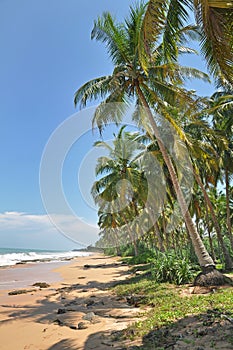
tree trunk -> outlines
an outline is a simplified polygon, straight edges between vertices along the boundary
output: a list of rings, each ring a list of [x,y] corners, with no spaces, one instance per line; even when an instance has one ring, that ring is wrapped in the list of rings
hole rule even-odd
[[[211,255],[214,261],[216,261],[216,258],[214,249],[213,244],[213,240],[211,236],[211,231],[208,220],[208,215],[206,215],[206,223],[207,227],[208,235],[209,240],[210,248]]]
[[[141,89],[138,82],[136,86],[137,92],[141,102],[147,111],[147,115],[154,134],[157,140],[158,145],[170,175],[181,211],[185,222],[196,254],[200,265],[203,270],[204,270],[208,267],[213,270],[215,268],[215,264],[213,260],[207,251],[196,229],[189,212],[188,207],[182,192],[177,175],[170,157],[161,139],[159,131],[151,111],[149,106]]]
[[[168,230],[166,230],[166,223],[165,212],[163,209],[162,214],[162,223],[163,231],[165,238],[165,242],[166,250],[169,250],[170,248],[170,239]]]
[[[232,250],[233,250],[233,238],[232,229],[230,213],[230,203],[229,186],[230,186],[229,181],[229,174],[228,169],[226,166],[225,173],[225,184],[226,188],[225,190],[226,200],[226,204],[227,222],[227,234],[229,238]]]
[[[137,238],[135,237],[135,233],[133,233],[130,227],[124,214],[122,216],[124,221],[127,228],[127,229],[129,236],[131,242],[134,248],[134,255],[137,256],[138,256]]]
[[[116,229],[117,228],[113,227],[113,233],[115,241],[116,250],[117,256],[121,256],[120,246],[119,241],[118,234],[116,233]]]
[[[161,252],[165,252],[165,250],[163,242],[162,237],[159,226],[157,222],[155,222],[154,228],[158,242],[158,247]]]
[[[211,216],[214,224],[217,235],[218,240],[220,244],[224,256],[225,264],[225,269],[230,271],[231,270],[233,269],[233,263],[231,257],[227,248],[224,242],[223,237],[221,233],[221,229],[216,216],[214,210],[213,206],[207,193],[199,175],[197,173],[195,169],[194,170],[194,176],[197,182],[201,189],[204,196],[205,201],[210,211]]]

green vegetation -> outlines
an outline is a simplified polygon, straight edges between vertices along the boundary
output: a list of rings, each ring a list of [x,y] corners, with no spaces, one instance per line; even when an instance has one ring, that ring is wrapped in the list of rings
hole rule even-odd
[[[136,281],[134,277],[125,284],[121,284],[114,288],[115,293],[120,296],[125,298],[132,294],[133,296],[142,295],[145,297],[140,300],[141,310],[141,315],[142,319],[132,325],[117,336],[123,339],[130,337],[133,339],[136,337],[144,337],[151,332],[161,331],[166,327],[173,329],[177,321],[183,319],[192,315],[192,317],[196,315],[201,319],[203,318],[203,326],[213,323],[215,319],[221,319],[221,315],[227,315],[230,319],[233,315],[232,301],[233,295],[233,290],[230,288],[215,290],[207,294],[198,295],[190,294],[187,290],[187,285],[182,287],[175,287],[174,285],[166,283],[156,283],[153,279],[140,276]],[[151,306],[149,311],[142,311],[147,305]],[[161,338],[158,336],[158,341]],[[148,349],[151,349],[150,344]]]
[[[232,184],[233,170],[233,96],[232,11],[233,5],[231,1],[189,0],[151,0],[146,4],[141,2],[130,8],[129,15],[121,24],[107,11],[95,21],[91,37],[104,44],[113,65],[112,74],[90,80],[75,92],[75,104],[84,107],[91,101],[101,101],[94,113],[93,122],[101,132],[111,121],[120,127],[111,145],[102,140],[95,143],[95,147],[104,147],[108,155],[98,158],[96,166],[96,179],[92,188],[92,194],[98,209],[100,236],[96,246],[104,249],[105,253],[121,256],[124,262],[132,266],[135,276],[115,288],[115,292],[126,299],[132,306],[145,306],[141,320],[114,336],[128,339],[143,336],[144,346],[135,348],[164,350],[167,346],[164,339],[176,340],[179,335],[171,335],[171,330],[177,326],[179,320],[194,317],[202,321],[202,326],[209,325],[225,316],[232,320],[232,288],[220,289],[210,284],[222,285],[229,281],[215,267],[229,272],[233,270],[233,188]],[[186,45],[193,40],[197,40],[218,90],[214,95],[208,98],[196,95],[195,91],[186,89],[186,79],[197,78],[209,82],[209,76],[191,67],[184,67],[179,64],[181,54],[197,54],[194,49]],[[184,294],[188,287],[183,285],[194,280],[198,286],[206,285],[208,293],[204,295]],[[135,105],[130,117],[138,127],[137,132],[123,125],[128,105]],[[197,26],[189,23],[189,10],[195,11]],[[183,339],[184,343],[192,347],[195,342],[188,337]],[[196,336],[201,335],[202,329],[195,329]],[[232,345],[232,338],[229,334],[226,338]],[[214,348],[216,341],[211,339],[210,345]]]
[[[160,1],[154,0],[150,0],[147,9],[147,11],[144,22],[144,33],[145,43],[153,38],[157,33],[157,28],[154,24],[154,21],[164,21],[165,12],[162,11],[168,7],[170,10],[170,14],[169,18],[173,25],[175,23],[179,20],[179,18],[186,15],[186,5],[194,12],[201,35],[200,42],[201,50],[206,61],[210,72],[218,78],[221,75],[232,84],[233,82],[233,73],[232,69],[233,61],[233,53],[232,49],[233,37],[232,33],[233,13],[233,2],[228,0],[174,0],[164,0]]]
[[[233,121],[232,117],[233,93],[230,73],[228,82],[223,77],[232,65],[232,53],[227,49],[232,48],[232,32],[229,28],[231,6],[225,2],[223,8],[219,9],[215,2],[202,1],[196,10],[198,27],[189,24],[188,9],[193,1],[151,1],[147,5],[141,2],[130,8],[129,15],[121,24],[109,13],[103,13],[94,23],[92,38],[103,43],[113,64],[113,72],[109,75],[93,79],[82,86],[75,92],[75,104],[84,107],[91,101],[101,99],[93,118],[93,125],[97,125],[101,133],[110,121],[119,126],[124,120],[129,104],[134,106],[130,116],[138,127],[137,133],[126,126],[120,126],[111,145],[103,140],[95,143],[95,147],[101,147],[107,150],[107,155],[99,158],[96,165],[96,179],[92,188],[92,194],[98,209],[100,236],[96,246],[105,249],[106,253],[132,257],[127,259],[128,263],[137,264],[147,263],[150,269],[149,273],[154,282],[171,282],[179,285],[190,281],[197,273],[197,263],[202,273],[203,280],[196,278],[195,283],[210,285],[211,280],[223,285],[226,281],[214,267],[229,271],[233,271],[233,236],[232,232],[233,214],[233,189],[231,181],[233,173]],[[194,91],[185,89],[186,80],[196,78],[209,81],[208,75],[191,67],[184,67],[179,64],[179,58],[182,53],[195,55],[196,51],[186,45],[191,40],[199,41],[210,71],[220,89],[210,98],[198,97]],[[208,17],[215,18],[222,27],[221,35],[224,40],[229,39],[225,55],[218,56],[221,44],[208,28]]]
[[[190,282],[194,276],[194,272],[192,271],[190,262],[185,258],[181,258],[177,257],[174,253],[160,253],[154,261],[151,268],[151,272],[154,279],[158,282],[167,282],[174,283],[178,285],[184,284]]]

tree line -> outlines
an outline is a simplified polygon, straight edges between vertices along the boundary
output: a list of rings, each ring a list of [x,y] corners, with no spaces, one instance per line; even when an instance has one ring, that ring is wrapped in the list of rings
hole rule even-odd
[[[91,37],[105,45],[113,64],[112,74],[96,78],[81,86],[75,93],[75,103],[84,108],[89,101],[102,99],[94,113],[93,125],[97,125],[101,134],[108,123],[113,122],[119,125],[123,122],[129,106],[134,106],[131,116],[138,127],[138,131],[129,131],[124,125],[114,137],[113,145],[109,145],[103,141],[97,142],[94,146],[107,148],[109,156],[99,157],[96,167],[97,178],[91,191],[98,207],[100,234],[99,245],[114,246],[120,255],[120,248],[130,242],[137,256],[140,244],[163,252],[169,250],[179,252],[190,247],[202,271],[201,278],[218,280],[223,284],[224,278],[216,268],[216,261],[220,258],[226,270],[233,270],[232,201],[231,177],[233,172],[232,149],[232,104],[233,100],[232,75],[232,3],[213,1],[155,1],[145,4],[141,2],[130,7],[128,17],[120,23],[107,11],[95,21]],[[191,40],[199,41],[201,49],[218,90],[211,98],[199,96],[192,90],[188,90],[185,86],[186,81],[193,78],[209,81],[209,76],[197,69],[181,65],[179,61],[180,55],[197,53],[188,45]],[[190,9],[195,11],[197,22],[194,26],[188,23]]]

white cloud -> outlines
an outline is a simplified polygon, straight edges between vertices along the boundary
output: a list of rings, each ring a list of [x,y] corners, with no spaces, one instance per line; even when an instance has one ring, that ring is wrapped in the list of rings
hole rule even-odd
[[[33,233],[39,232],[40,236],[49,239],[50,236],[54,236],[54,233],[60,232],[68,238],[73,240],[78,243],[81,243],[85,245],[93,244],[98,238],[98,226],[89,224],[83,221],[83,219],[74,215],[67,215],[53,214],[49,215],[43,214],[31,214],[23,212],[17,212],[13,211],[9,212],[0,213],[0,231],[1,235],[6,235],[10,232],[14,232],[14,235],[22,235],[22,237],[26,235],[26,231],[30,233],[30,239],[33,239]]]
[[[46,215],[41,215],[29,214],[22,212],[15,212],[11,211],[13,212],[8,212],[0,213],[0,228],[1,230],[10,229],[17,229],[21,228],[28,229],[34,228],[32,229],[44,227],[50,228],[48,227],[51,226],[51,223],[48,216]]]

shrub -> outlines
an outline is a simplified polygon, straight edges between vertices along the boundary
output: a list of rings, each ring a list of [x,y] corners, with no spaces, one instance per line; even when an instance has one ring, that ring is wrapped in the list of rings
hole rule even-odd
[[[166,282],[173,283],[179,285],[190,282],[192,279],[194,274],[190,262],[185,258],[181,258],[173,253],[159,253],[153,262],[151,268],[151,273],[156,282]]]
[[[149,250],[139,254],[138,256],[134,256],[129,258],[126,260],[129,265],[145,264],[150,263],[153,261],[154,261],[156,254],[153,250],[149,251]]]

